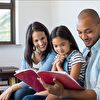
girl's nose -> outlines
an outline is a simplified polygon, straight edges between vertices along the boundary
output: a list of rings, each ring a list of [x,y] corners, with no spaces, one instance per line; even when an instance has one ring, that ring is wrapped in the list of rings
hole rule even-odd
[[[58,47],[58,52],[61,53],[62,52],[62,48],[60,47]]]

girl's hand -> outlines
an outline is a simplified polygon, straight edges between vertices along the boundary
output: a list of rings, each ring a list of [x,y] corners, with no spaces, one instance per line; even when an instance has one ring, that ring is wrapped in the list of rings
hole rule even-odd
[[[61,54],[59,55],[58,55],[56,60],[55,63],[56,67],[58,71],[63,71],[62,65],[63,61],[64,63],[65,55]]]
[[[13,91],[11,87],[9,88],[0,95],[0,100],[9,100],[9,98],[12,92]]]

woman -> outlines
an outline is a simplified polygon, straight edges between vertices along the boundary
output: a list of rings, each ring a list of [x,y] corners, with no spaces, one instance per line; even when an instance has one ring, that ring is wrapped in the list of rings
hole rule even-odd
[[[21,70],[24,69],[30,68],[30,67],[34,69],[34,70],[45,71],[51,70],[52,63],[53,61],[54,56],[55,58],[55,53],[51,50],[51,46],[49,40],[49,34],[48,30],[42,23],[38,22],[33,22],[35,23],[30,24],[27,30],[26,35],[26,44],[25,48],[24,57],[23,62],[22,60]],[[23,82],[21,82],[16,84],[15,84],[10,87],[0,95],[0,100],[6,100],[10,99],[15,100],[20,100],[26,95],[33,94],[36,92],[28,86],[28,85]]]
[[[82,86],[84,86],[85,72],[86,66],[86,62],[83,56],[80,52],[79,50],[76,42],[70,31],[66,26],[61,25],[56,27],[55,27],[51,33],[51,42],[54,50],[57,54],[57,56],[55,56],[55,60],[52,67],[52,71],[57,71],[62,73],[63,72],[67,73],[74,79]],[[23,100],[45,100],[45,97],[47,100],[51,99],[49,100],[57,100],[61,99],[60,100],[64,99],[66,100],[65,98],[53,95],[52,95],[47,91],[49,90],[47,90],[39,92],[34,95],[30,95],[23,98]],[[47,95],[47,99],[46,97]]]

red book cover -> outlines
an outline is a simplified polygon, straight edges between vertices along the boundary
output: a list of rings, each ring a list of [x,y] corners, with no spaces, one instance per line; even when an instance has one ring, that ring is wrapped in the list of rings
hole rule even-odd
[[[38,92],[41,91],[45,90],[41,83],[39,82],[37,78],[39,78],[38,74],[36,73],[37,72],[32,69],[24,69],[26,70],[17,71],[15,75],[14,73],[15,77],[16,77],[27,84],[31,87],[36,91]]]
[[[80,86],[69,74],[61,72],[53,71],[54,72],[50,71],[46,71],[36,72],[32,69],[25,69],[27,70],[20,71],[15,74],[16,77],[22,81],[26,83],[36,91],[38,92],[41,91],[46,90],[44,88],[37,78],[40,78],[45,82],[49,84],[53,84],[52,85],[54,84],[53,79],[54,78],[55,78],[60,82],[61,82],[66,89],[71,89],[80,90],[84,88]]]

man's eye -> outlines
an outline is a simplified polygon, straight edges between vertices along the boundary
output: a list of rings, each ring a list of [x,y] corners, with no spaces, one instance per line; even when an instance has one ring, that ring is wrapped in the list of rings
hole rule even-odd
[[[82,32],[78,32],[78,34],[82,34]]]
[[[87,33],[92,33],[92,30],[88,30],[88,31],[85,32]]]

